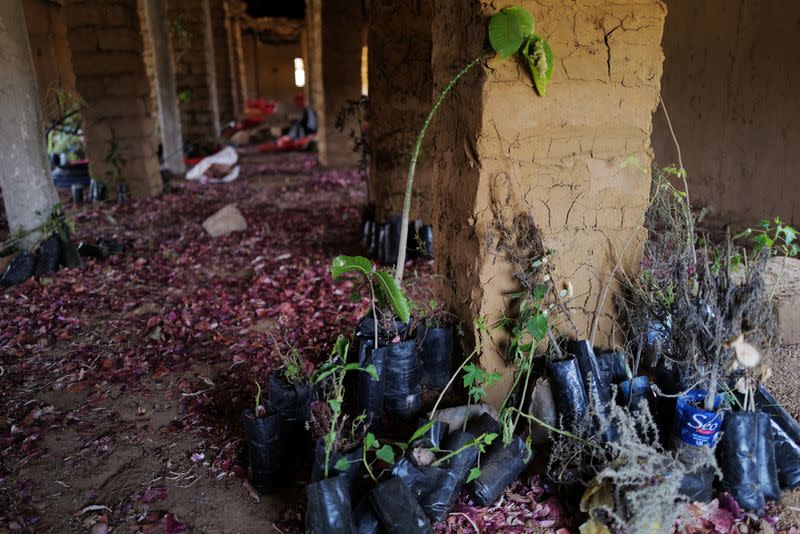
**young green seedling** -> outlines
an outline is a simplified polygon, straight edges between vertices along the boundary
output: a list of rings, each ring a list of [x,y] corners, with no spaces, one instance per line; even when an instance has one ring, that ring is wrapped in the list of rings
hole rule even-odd
[[[350,371],[358,371],[365,372],[375,379],[379,380],[377,370],[373,364],[363,368],[357,363],[345,364],[350,345],[349,339],[340,335],[331,354],[331,359],[319,370],[313,382],[317,384],[329,378],[332,378],[332,397],[326,401],[331,411],[331,418],[328,431],[324,436],[325,452],[325,459],[324,474],[326,479],[329,475],[330,459],[338,436],[337,431],[339,421],[342,415],[342,405],[344,397],[344,383],[345,375]],[[341,459],[335,467],[340,470]]]
[[[553,74],[553,54],[549,44],[544,38],[534,34],[534,20],[530,13],[522,7],[508,7],[493,15],[488,26],[489,39],[492,49],[503,58],[518,54],[521,60],[525,61],[530,69],[535,88],[539,95],[544,96]],[[425,135],[430,124],[442,102],[453,89],[459,80],[484,59],[486,52],[481,52],[454,76],[445,86],[436,99],[420,130],[412,152],[407,178],[402,217],[401,230],[395,274],[395,278],[399,283],[403,277],[408,239],[408,230],[416,165]]]

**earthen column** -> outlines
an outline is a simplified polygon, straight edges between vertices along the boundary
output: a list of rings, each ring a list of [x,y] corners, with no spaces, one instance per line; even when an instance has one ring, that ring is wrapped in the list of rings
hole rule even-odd
[[[168,5],[169,20],[172,27],[172,44],[176,62],[176,78],[182,121],[182,130],[185,141],[202,143],[215,140],[220,136],[220,118],[217,97],[217,88],[216,69],[214,57],[214,38],[211,23],[210,0],[169,0]]]
[[[111,194],[115,195],[116,183],[128,184],[132,196],[146,196],[159,193],[163,187],[157,155],[157,138],[152,96],[143,58],[143,38],[136,0],[75,0],[66,5],[64,12],[78,91],[86,103],[83,113],[86,148],[92,177],[108,183]]]
[[[402,211],[407,169],[416,136],[432,106],[431,37],[431,0],[420,0],[412,2],[398,2],[394,0],[372,0],[369,11],[369,67],[368,71],[370,92],[369,109],[369,139],[371,152],[370,199],[375,205],[379,221]],[[423,219],[426,223],[432,220],[433,145],[428,138],[417,166],[412,207],[412,215]]]
[[[165,167],[175,174],[183,174],[186,170],[183,154],[183,139],[178,99],[173,56],[170,40],[166,7],[163,0],[147,0],[146,14],[153,52],[160,125]]]
[[[233,100],[235,115],[238,119],[243,110],[247,93],[247,77],[242,40],[241,19],[245,10],[244,4],[238,0],[230,0],[226,4],[226,11],[228,15],[229,33],[230,44],[229,52],[233,92]]]
[[[23,9],[21,0],[6,0],[0,3],[0,73],[0,127],[0,137],[3,141],[3,146],[0,150],[0,182],[8,223],[12,234],[19,232],[31,232],[19,243],[25,248],[32,248],[42,235],[34,230],[48,219],[58,198],[51,178],[46,152],[39,98]]]
[[[336,126],[336,115],[351,101],[358,100],[361,95],[361,58],[363,13],[361,0],[309,0],[307,6],[313,21],[313,34],[311,38],[312,81],[312,100],[319,117],[318,143],[320,163],[325,166],[334,167],[354,166],[358,163],[359,156],[353,149],[353,142],[346,132],[339,132]]]
[[[234,111],[234,95],[230,52],[229,25],[226,16],[225,0],[210,0],[210,12],[213,37],[213,57],[214,57],[218,104],[220,121],[224,125],[236,117]]]
[[[436,118],[434,190],[437,238],[436,245],[437,269],[449,282],[449,302],[468,325],[478,316],[486,316],[490,325],[501,315],[507,304],[503,296],[517,289],[510,264],[496,254],[495,214],[501,214],[510,222],[517,216],[531,216],[548,249],[554,249],[555,284],[572,285],[574,295],[568,301],[575,330],[566,320],[557,325],[558,331],[571,337],[587,338],[594,313],[601,315],[595,345],[608,346],[612,341],[613,307],[610,297],[598,311],[598,301],[603,285],[631,235],[621,266],[629,273],[636,273],[641,255],[643,214],[648,204],[652,152],[649,139],[653,112],[658,101],[663,56],[660,45],[666,9],[658,0],[591,1],[566,4],[558,0],[523,0],[495,2],[492,7],[475,0],[434,0],[433,57],[434,87],[441,88],[458,69],[480,53],[486,41],[487,18],[497,9],[520,3],[536,17],[537,32],[548,37],[555,56],[555,72],[546,97],[536,96],[526,67],[514,59],[491,58],[463,79]],[[483,364],[504,374],[504,381],[490,391],[490,400],[498,405],[509,386],[514,372],[504,367],[500,353],[505,341],[501,332],[494,330],[484,342]],[[631,157],[637,159],[641,168],[622,164]]]

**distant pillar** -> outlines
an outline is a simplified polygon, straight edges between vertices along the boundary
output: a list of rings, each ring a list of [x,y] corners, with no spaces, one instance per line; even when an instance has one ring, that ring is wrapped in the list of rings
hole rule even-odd
[[[171,36],[176,66],[176,77],[184,140],[190,142],[205,142],[217,140],[220,133],[220,124],[219,109],[217,100],[216,77],[209,0],[168,0],[169,23],[175,28]]]
[[[160,125],[165,167],[174,174],[183,174],[186,170],[185,161],[183,155],[183,140],[172,50],[170,43],[166,5],[162,0],[147,0],[147,19],[153,50]]]
[[[336,126],[336,118],[339,112],[348,105],[348,101],[358,100],[361,96],[361,71],[362,27],[364,17],[361,0],[308,0],[306,9],[313,10],[311,14],[314,26],[310,44],[312,49],[312,100],[318,113],[319,122],[318,143],[320,164],[330,167],[357,166],[360,155],[353,150],[353,142],[346,132],[339,132]]]
[[[370,4],[368,45],[369,109],[371,167],[369,199],[375,205],[378,221],[402,212],[407,172],[411,151],[419,131],[432,106],[433,78],[431,67],[432,33],[431,22],[432,12],[430,0],[420,0],[413,2],[399,2],[395,0],[372,0]],[[419,217],[427,224],[432,223],[433,185],[433,145],[429,137],[417,164],[412,202],[412,217]]]
[[[153,111],[154,100],[143,57],[144,41],[136,0],[73,0],[63,8],[78,92],[86,103],[83,113],[86,150],[90,163],[90,172],[93,177],[108,183],[111,196],[115,195],[117,183],[127,184],[133,196],[142,197],[161,193],[163,186],[157,152],[156,120]]]
[[[50,215],[57,201],[57,195],[52,181],[46,152],[39,98],[31,52],[21,0],[3,0],[0,4],[0,93],[0,136],[3,140],[3,147],[0,151],[0,183],[11,234],[31,231],[44,223]],[[42,236],[40,232],[34,231],[21,240],[20,245],[27,249],[33,248]]]

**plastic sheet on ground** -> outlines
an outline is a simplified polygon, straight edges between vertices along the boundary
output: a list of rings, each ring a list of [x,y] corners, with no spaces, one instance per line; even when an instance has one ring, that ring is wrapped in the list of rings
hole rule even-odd
[[[239,156],[236,150],[232,147],[227,147],[222,150],[201,160],[187,172],[186,179],[192,181],[199,181],[203,183],[228,183],[238,179],[240,172],[240,168],[237,164]],[[216,169],[223,169],[228,168],[228,172],[220,177],[208,175],[209,171]],[[215,171],[215,175],[220,174]]]

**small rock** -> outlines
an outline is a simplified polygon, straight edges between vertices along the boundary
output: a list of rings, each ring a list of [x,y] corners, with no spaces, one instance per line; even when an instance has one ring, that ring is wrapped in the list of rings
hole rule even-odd
[[[202,225],[204,229],[210,236],[215,238],[239,231],[243,231],[247,229],[247,224],[241,213],[234,204],[229,204],[224,207],[204,221]]]
[[[56,271],[59,265],[60,253],[60,245],[58,235],[52,235],[43,241],[39,248],[38,257],[35,268],[35,276],[44,276],[52,273]]]
[[[0,285],[7,286],[14,286],[22,283],[32,276],[34,272],[35,263],[35,259],[34,255],[27,251],[23,251],[16,256],[10,263],[0,279]]]
[[[97,522],[92,527],[89,534],[106,534],[110,531],[107,523]]]

